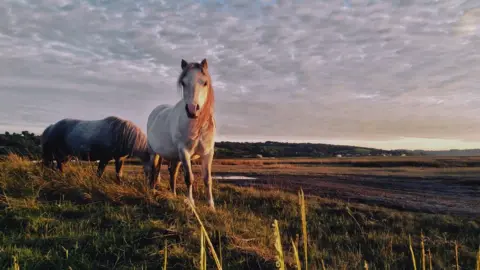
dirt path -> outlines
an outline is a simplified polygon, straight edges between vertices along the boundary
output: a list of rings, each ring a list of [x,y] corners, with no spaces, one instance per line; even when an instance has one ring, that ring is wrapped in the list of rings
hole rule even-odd
[[[378,176],[352,175],[336,175],[332,176],[326,175],[301,176],[283,175],[257,175],[247,174],[257,179],[220,179],[219,182],[245,186],[254,186],[266,188],[280,188],[296,192],[301,186],[307,195],[315,195],[323,197],[334,198],[352,202],[358,202],[404,210],[424,212],[475,216],[480,217],[480,180],[471,179],[469,181],[452,177],[434,178]],[[233,175],[223,173],[215,175],[220,176]],[[235,173],[234,175],[248,175]]]

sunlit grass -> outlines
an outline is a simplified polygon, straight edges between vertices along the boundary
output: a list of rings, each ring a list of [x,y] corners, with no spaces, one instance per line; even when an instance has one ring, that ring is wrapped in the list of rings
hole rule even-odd
[[[179,184],[179,194],[176,198],[170,194],[166,180],[161,183],[161,191],[153,193],[146,186],[141,173],[128,175],[122,184],[116,184],[113,175],[108,173],[101,179],[96,179],[94,166],[82,165],[67,166],[65,175],[43,170],[39,166],[12,155],[7,161],[0,163],[0,269],[138,269],[204,269],[208,265],[209,269],[276,269],[277,262],[286,269],[292,269],[301,265],[301,269],[416,269],[415,249],[420,253],[419,265],[423,269],[438,269],[455,268],[480,270],[480,219],[476,217],[462,217],[408,212],[330,199],[307,196],[300,189],[297,194],[276,190],[264,190],[226,185],[216,185],[214,190],[217,209],[214,213],[207,207],[205,189],[197,186],[195,193],[198,197],[196,207],[184,202],[185,187]],[[276,224],[272,233],[271,224]]]

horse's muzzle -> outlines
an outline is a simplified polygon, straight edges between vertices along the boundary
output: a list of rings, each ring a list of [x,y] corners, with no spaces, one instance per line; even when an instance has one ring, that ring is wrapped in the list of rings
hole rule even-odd
[[[192,119],[196,119],[198,116],[199,115],[193,114],[191,113],[188,108],[188,104],[185,105],[185,110],[188,118]]]

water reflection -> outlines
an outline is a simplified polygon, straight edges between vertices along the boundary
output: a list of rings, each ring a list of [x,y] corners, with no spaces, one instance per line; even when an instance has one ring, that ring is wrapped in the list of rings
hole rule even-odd
[[[237,175],[229,175],[227,176],[214,176],[211,178],[218,180],[253,180],[257,179],[256,177],[252,177]]]

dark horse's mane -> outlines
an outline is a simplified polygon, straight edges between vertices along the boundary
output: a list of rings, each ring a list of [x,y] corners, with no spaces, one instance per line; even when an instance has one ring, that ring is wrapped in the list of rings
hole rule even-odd
[[[132,122],[128,120],[125,120],[115,116],[110,116],[102,119],[110,125],[110,127],[112,138],[112,145],[114,146],[115,152],[121,155],[131,155],[141,152],[147,152],[147,138],[140,128]]]

